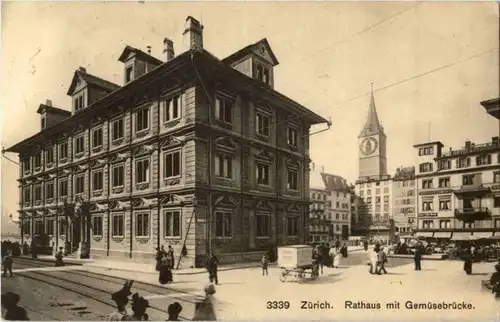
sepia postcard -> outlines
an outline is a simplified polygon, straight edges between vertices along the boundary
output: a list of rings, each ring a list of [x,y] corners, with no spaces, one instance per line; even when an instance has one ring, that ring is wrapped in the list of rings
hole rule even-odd
[[[500,321],[500,17],[499,2],[351,1],[85,1],[3,1],[1,5],[1,254],[2,258],[1,303],[3,320],[120,321]]]

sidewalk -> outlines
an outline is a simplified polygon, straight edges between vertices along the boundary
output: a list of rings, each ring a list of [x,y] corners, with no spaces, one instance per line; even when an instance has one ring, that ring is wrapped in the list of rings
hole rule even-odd
[[[155,265],[154,264],[123,261],[108,259],[87,259],[65,258],[64,262],[69,264],[78,265],[89,267],[118,270],[132,272],[138,272],[150,274],[158,274],[155,269]],[[218,271],[236,270],[240,269],[260,267],[260,262],[249,262],[245,263],[227,264],[219,265]],[[207,273],[205,268],[182,268],[184,269],[172,270],[173,275],[182,275],[203,274]],[[55,262],[54,256],[48,255],[41,255],[36,259],[32,259],[48,262]],[[348,248],[348,252],[363,250],[363,246],[353,246]],[[21,257],[25,259],[31,259],[31,257],[23,256]],[[277,264],[270,264],[271,268]]]

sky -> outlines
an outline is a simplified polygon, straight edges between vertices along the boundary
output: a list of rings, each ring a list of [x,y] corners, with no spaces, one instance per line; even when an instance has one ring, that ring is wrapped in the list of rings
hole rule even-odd
[[[6,148],[40,131],[40,119],[36,111],[40,103],[50,98],[54,106],[70,109],[71,100],[66,94],[74,72],[81,65],[90,73],[118,84],[123,84],[123,65],[117,59],[126,45],[144,49],[150,44],[153,55],[163,60],[163,37],[173,39],[175,52],[180,55],[185,18],[189,15],[201,20],[204,26],[204,48],[219,58],[223,58],[251,43],[266,37],[280,63],[275,69],[275,89],[333,122],[330,130],[311,136],[311,157],[316,168],[345,177],[351,183],[358,177],[358,157],[357,138],[367,116],[372,82],[378,114],[388,138],[387,148],[388,170],[392,174],[398,166],[413,166],[414,144],[439,139],[446,147],[461,148],[466,139],[482,144],[499,134],[499,121],[488,115],[479,102],[499,96],[499,51],[481,54],[499,48],[499,6],[491,2],[464,3],[363,2],[351,3],[327,2],[246,2],[200,3],[192,2],[110,3],[64,3],[36,2],[8,3],[2,2],[1,65],[1,103],[2,118],[1,145]],[[2,158],[2,230],[14,227],[7,219],[10,213],[16,215],[19,194],[17,186],[18,166]],[[420,77],[414,77],[444,66],[450,66]],[[6,154],[9,158],[17,160],[16,154]],[[326,128],[323,124],[313,130]]]

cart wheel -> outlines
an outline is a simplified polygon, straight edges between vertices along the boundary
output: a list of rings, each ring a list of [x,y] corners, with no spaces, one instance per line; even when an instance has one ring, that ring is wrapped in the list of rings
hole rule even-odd
[[[286,280],[288,275],[288,271],[286,269],[282,269],[280,273],[280,281],[284,283]]]

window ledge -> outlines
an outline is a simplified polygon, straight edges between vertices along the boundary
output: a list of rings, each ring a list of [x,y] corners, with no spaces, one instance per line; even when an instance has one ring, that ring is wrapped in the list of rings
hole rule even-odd
[[[96,190],[92,191],[92,196],[95,197],[102,196],[103,192],[101,188],[100,190]]]
[[[164,127],[165,127],[169,128],[174,127],[180,124],[180,120],[182,119],[178,118],[176,119],[174,119],[166,121],[163,123]]]
[[[52,204],[54,201],[54,199],[52,198],[47,198],[46,200],[46,204]]]
[[[122,242],[125,238],[125,236],[112,236],[112,240],[115,242]]]
[[[123,143],[124,139],[123,137],[120,138],[112,140],[112,145],[117,146]]]
[[[118,186],[116,187],[112,187],[112,193],[114,194],[118,194],[123,193],[124,189],[124,187],[122,186]]]
[[[148,183],[150,182],[145,182],[143,183],[136,183],[135,188],[138,190],[143,190],[148,189],[150,184]]]
[[[138,243],[143,244],[147,243],[152,238],[149,236],[136,236],[135,239]]]
[[[138,131],[136,132],[136,136],[137,138],[141,138],[149,134],[150,131],[149,128],[148,129],[144,129],[140,131]]]
[[[259,239],[269,239],[272,237],[268,236],[257,236],[254,238]]]
[[[69,160],[68,159],[67,157],[63,158],[62,158],[58,161],[61,163],[65,163]]]
[[[103,236],[101,235],[95,235],[92,237],[94,241],[98,242],[102,240],[103,238]]]
[[[180,181],[181,177],[179,176],[177,177],[173,177],[165,178],[162,180],[166,183],[164,184],[171,185],[176,185],[180,183]]]
[[[168,240],[181,240],[182,237],[180,236],[164,236],[163,239]]]
[[[84,152],[77,152],[79,153],[75,153],[74,158],[75,156],[75,160],[76,159],[80,158],[84,156]]]
[[[103,149],[103,145],[99,145],[101,146],[94,147],[92,148],[92,152],[95,153],[101,152]]]
[[[53,162],[49,162],[46,164],[46,168],[52,168],[54,166],[54,162],[52,161]]]
[[[233,236],[216,236],[213,238],[223,240],[228,240],[233,239]]]
[[[34,170],[36,172],[42,171],[41,170],[41,166],[37,166],[39,167],[35,167]]]

